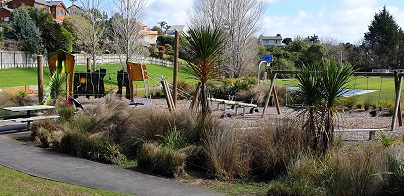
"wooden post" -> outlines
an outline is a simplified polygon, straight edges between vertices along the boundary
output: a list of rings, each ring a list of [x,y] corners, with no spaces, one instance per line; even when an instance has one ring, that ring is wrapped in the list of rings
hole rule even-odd
[[[178,83],[178,65],[179,47],[179,31],[175,31],[175,39],[174,52],[175,50],[174,57],[174,63],[173,80],[173,101],[175,108],[177,104],[177,99],[178,93],[177,89]]]
[[[267,96],[263,110],[261,118],[262,117],[264,117],[265,111],[268,105],[270,97],[272,93],[272,91],[274,87],[274,81],[276,77],[277,74],[276,73],[272,74],[274,75],[270,74],[271,78],[271,82],[269,90],[267,94]]]
[[[398,103],[398,107],[397,114],[399,126],[402,126],[402,118],[401,105],[401,101],[399,98]],[[397,90],[399,87],[399,82],[398,77],[402,77],[400,76],[398,76],[398,72],[394,72],[394,81],[396,93],[397,95]],[[401,93],[401,89],[400,87],[400,91]]]
[[[91,72],[91,58],[89,57],[87,57],[87,71],[90,72]]]
[[[376,138],[375,135],[375,131],[374,130],[370,130],[372,131],[369,131],[369,140],[373,140],[373,142]]]
[[[392,121],[391,127],[391,131],[394,131],[395,123],[397,116],[399,108],[400,98],[401,94],[402,82],[402,76],[397,74],[396,73],[394,78],[396,84],[398,79],[398,84],[394,85],[396,86],[395,91],[396,89],[396,93],[395,106]]]
[[[280,115],[281,114],[279,102],[277,95],[277,91],[275,87],[274,86],[273,92],[273,96],[275,103],[275,104],[277,111],[278,115]]]
[[[44,98],[44,86],[43,69],[43,55],[38,55],[37,58],[37,63],[38,69],[37,67],[38,75],[38,100],[39,104],[43,104]]]

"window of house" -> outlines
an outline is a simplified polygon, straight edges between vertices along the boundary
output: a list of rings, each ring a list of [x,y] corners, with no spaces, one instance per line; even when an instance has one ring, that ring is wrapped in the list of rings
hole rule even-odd
[[[58,9],[58,14],[59,16],[63,16],[63,10],[62,9]]]
[[[13,4],[13,8],[17,8],[17,4]]]
[[[275,43],[278,43],[278,40],[275,40]]]
[[[56,13],[55,8],[52,8],[52,14],[55,14]]]
[[[42,7],[38,4],[36,4],[36,7],[39,11],[41,8]]]

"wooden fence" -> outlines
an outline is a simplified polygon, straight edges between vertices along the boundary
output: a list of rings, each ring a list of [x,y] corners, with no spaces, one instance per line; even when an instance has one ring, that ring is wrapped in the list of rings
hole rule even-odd
[[[37,67],[37,56],[23,51],[0,51],[0,69],[19,68]],[[96,64],[120,63],[120,55],[114,54],[104,54],[96,57]],[[159,59],[148,57],[146,58],[142,57],[133,60],[142,63],[153,64],[170,67],[173,67],[173,62],[161,59]],[[85,65],[87,62],[88,55],[84,54],[72,54],[75,56],[76,64],[80,64]],[[44,60],[45,64],[43,65],[47,66],[47,56]]]

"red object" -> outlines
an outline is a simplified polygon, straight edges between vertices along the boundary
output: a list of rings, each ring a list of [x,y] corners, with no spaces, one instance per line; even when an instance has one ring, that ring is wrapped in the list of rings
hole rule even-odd
[[[73,103],[71,99],[67,99],[66,102],[66,106],[72,106],[73,104]]]

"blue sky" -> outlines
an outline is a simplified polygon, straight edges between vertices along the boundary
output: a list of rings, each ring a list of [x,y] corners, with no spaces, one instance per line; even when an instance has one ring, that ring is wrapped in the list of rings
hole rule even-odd
[[[340,42],[358,43],[363,37],[364,33],[368,31],[368,26],[376,13],[385,5],[390,13],[394,16],[397,23],[400,27],[404,28],[404,0],[266,0],[269,4],[262,21],[263,26],[258,34],[267,35],[275,35],[279,33],[284,37],[289,37],[294,38],[298,36],[306,37],[314,34],[318,35],[320,39],[333,40]],[[166,21],[169,25],[186,24],[188,13],[191,8],[192,0],[149,0],[149,5],[144,23],[151,27],[158,26],[157,22],[162,21]],[[70,6],[71,2],[68,0],[63,0],[66,6]],[[78,4],[80,0],[75,3]]]

